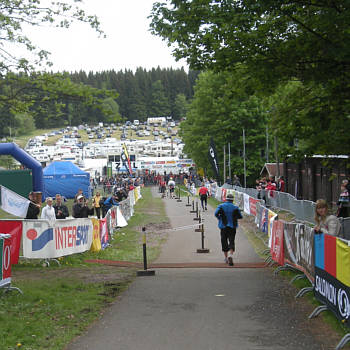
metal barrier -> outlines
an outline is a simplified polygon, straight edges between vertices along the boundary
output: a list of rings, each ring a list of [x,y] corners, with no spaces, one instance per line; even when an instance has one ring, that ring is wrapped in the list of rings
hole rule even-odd
[[[256,199],[263,199],[267,207],[279,208],[285,210],[294,214],[297,221],[307,222],[308,223],[315,224],[314,218],[315,208],[315,203],[311,201],[307,200],[299,200],[295,198],[295,197],[288,193],[276,191],[257,190],[252,188],[245,188],[234,186],[229,186],[237,191],[245,193],[252,197]]]

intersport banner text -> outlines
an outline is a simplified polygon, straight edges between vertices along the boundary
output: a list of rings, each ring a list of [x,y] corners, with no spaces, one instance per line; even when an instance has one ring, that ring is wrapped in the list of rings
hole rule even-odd
[[[92,244],[93,232],[93,225],[91,219],[76,219],[58,220],[55,222],[50,224],[50,222],[45,220],[23,220],[23,253],[25,258],[39,258],[43,259],[50,258],[54,258],[83,252],[89,250]]]

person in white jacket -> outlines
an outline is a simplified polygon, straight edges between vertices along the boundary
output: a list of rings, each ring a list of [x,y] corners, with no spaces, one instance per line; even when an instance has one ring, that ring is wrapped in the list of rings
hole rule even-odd
[[[53,200],[51,197],[47,197],[46,200],[46,205],[42,210],[41,215],[41,219],[45,219],[51,221],[51,222],[56,220],[56,217],[54,208],[52,204],[53,204]]]

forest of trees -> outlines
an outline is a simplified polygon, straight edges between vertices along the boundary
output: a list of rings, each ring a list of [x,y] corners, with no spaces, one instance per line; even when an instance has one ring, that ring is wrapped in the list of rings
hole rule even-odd
[[[136,119],[144,121],[149,117],[160,116],[171,116],[176,120],[185,116],[188,104],[193,95],[193,89],[198,73],[194,71],[187,72],[183,69],[162,69],[158,67],[148,71],[142,68],[138,68],[135,73],[130,70],[115,72],[115,70],[92,73],[81,72],[57,74],[51,73],[19,74],[9,73],[0,80],[0,137],[19,135],[37,128],[63,127],[67,125],[92,124],[102,121],[108,123]]]
[[[83,71],[72,73],[68,75],[74,83],[82,83],[100,89],[115,90],[119,95],[115,101],[119,108],[119,112],[122,117],[127,120],[132,120],[137,119],[144,122],[148,117],[172,116],[176,121],[185,116],[187,103],[193,96],[193,88],[199,72],[190,70],[188,73],[183,69],[163,68],[158,67],[148,71],[141,67],[134,72],[130,70],[119,71],[117,72],[113,70],[93,73],[92,72],[87,73]],[[90,116],[96,120],[101,119],[100,115]]]

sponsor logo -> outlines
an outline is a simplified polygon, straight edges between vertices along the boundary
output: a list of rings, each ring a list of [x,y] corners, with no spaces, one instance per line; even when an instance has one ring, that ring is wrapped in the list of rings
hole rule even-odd
[[[319,276],[316,276],[315,281],[315,291],[317,292],[325,298],[332,304],[335,306],[337,305],[337,288],[329,282]]]
[[[32,251],[38,251],[45,247],[49,242],[53,240],[53,230],[54,229],[50,228],[46,230],[42,232],[42,233],[38,238],[38,232],[34,229],[29,229],[26,233],[27,238],[32,241]]]
[[[343,318],[347,320],[349,318],[350,314],[350,304],[348,295],[345,290],[341,289],[339,289],[338,292],[338,309],[340,314]]]

